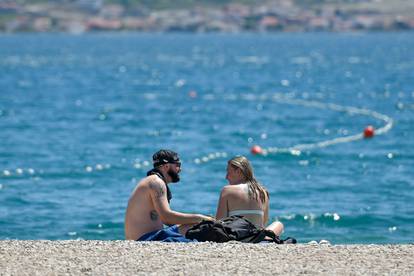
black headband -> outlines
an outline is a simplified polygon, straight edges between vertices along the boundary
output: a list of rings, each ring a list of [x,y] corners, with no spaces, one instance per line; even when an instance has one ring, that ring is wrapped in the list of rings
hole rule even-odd
[[[168,163],[178,164],[182,164],[181,163],[180,159],[176,156],[170,156],[168,157],[164,157],[159,159],[153,160],[153,164],[154,168],[155,168]]]

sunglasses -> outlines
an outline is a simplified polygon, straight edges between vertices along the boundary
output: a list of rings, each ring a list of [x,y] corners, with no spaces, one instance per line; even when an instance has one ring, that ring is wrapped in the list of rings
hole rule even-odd
[[[174,164],[179,167],[181,167],[181,162],[179,161],[173,161],[175,162],[170,162],[168,163]]]

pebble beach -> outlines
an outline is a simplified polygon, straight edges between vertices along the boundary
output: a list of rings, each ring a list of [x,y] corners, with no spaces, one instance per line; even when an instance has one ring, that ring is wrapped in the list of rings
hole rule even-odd
[[[350,275],[371,274],[414,275],[414,244],[394,245],[346,245],[312,244],[281,245],[271,244],[245,244],[234,242],[222,244],[214,243],[169,243],[151,242],[78,240],[58,241],[43,241],[2,240],[0,244],[0,267],[1,275],[121,275],[146,275],[150,274],[173,275],[234,275],[268,275],[283,274],[295,275],[299,274]]]

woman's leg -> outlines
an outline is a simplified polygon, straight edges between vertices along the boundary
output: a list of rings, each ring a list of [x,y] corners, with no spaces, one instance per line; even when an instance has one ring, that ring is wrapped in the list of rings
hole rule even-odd
[[[283,233],[284,227],[284,226],[281,222],[277,221],[274,222],[265,228],[268,230],[272,231],[278,236],[279,236]]]

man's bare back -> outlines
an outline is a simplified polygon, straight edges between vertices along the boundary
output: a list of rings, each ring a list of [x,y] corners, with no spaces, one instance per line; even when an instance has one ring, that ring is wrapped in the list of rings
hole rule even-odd
[[[128,204],[125,221],[125,237],[129,240],[136,240],[146,233],[160,229],[162,229],[163,225],[157,212],[154,207],[151,196],[151,189],[160,196],[164,193],[163,189],[159,188],[156,183],[161,180],[155,175],[151,175],[140,181],[129,199]]]

